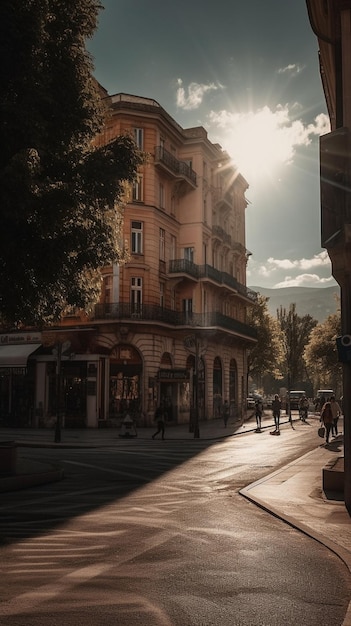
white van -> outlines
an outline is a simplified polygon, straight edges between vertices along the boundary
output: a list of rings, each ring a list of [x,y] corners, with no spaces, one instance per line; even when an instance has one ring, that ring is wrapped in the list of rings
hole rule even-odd
[[[334,391],[331,389],[319,389],[317,392],[317,399],[319,399],[322,397],[324,397],[326,401],[330,399],[330,396],[335,395]]]

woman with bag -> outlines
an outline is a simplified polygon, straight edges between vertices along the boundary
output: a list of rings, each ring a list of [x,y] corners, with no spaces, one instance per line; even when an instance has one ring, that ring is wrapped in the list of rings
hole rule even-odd
[[[326,433],[326,443],[329,443],[329,439],[331,428],[332,430],[333,422],[333,414],[330,402],[328,401],[327,401],[322,408],[321,412],[320,421],[324,424]]]

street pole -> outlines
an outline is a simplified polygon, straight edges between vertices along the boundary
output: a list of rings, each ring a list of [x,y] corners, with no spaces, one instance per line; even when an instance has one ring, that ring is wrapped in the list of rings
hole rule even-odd
[[[61,416],[60,411],[61,405],[60,401],[61,391],[61,368],[62,346],[62,342],[57,342],[55,350],[56,360],[56,415],[55,438],[55,443],[61,442]]]
[[[351,517],[351,430],[350,426],[351,404],[351,362],[343,362],[343,408],[344,430],[344,497],[345,507]],[[341,283],[341,301],[342,335],[350,334],[351,328],[350,324],[351,314],[351,282],[350,275],[347,274],[343,283]]]
[[[199,423],[199,404],[198,406],[199,398],[199,339],[195,337],[195,376],[194,389],[195,415],[194,434],[194,438],[200,438]]]
[[[200,438],[199,423],[199,366],[200,350],[201,346],[200,343],[200,339],[195,335],[190,335],[184,338],[184,347],[193,355],[195,360],[192,384],[193,384],[192,395],[192,400],[193,407],[190,408],[190,425],[192,422],[192,414],[194,417],[194,438]],[[192,433],[192,430],[188,431]]]

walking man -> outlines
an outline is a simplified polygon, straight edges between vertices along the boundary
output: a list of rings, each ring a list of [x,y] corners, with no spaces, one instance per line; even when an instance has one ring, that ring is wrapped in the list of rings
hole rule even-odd
[[[162,440],[164,440],[165,436],[165,426],[164,413],[162,408],[158,407],[155,412],[155,418],[154,418],[157,424],[157,431],[152,435],[152,439],[154,439],[157,435],[161,433]]]
[[[224,426],[227,427],[227,423],[229,418],[229,405],[227,400],[225,400],[222,411],[223,420],[224,422]]]
[[[340,406],[336,400],[334,395],[333,394],[330,398],[330,404],[333,417],[332,431],[332,435],[337,436],[338,434],[338,427],[337,425],[339,417],[341,414],[341,410]]]
[[[272,410],[275,426],[275,430],[270,433],[270,434],[275,435],[280,435],[280,423],[281,405],[281,401],[278,395],[276,393],[273,401],[272,404]]]
[[[255,408],[256,426],[257,424],[256,432],[261,432],[261,425],[263,410],[263,405],[262,400],[261,398],[257,398],[255,404]]]

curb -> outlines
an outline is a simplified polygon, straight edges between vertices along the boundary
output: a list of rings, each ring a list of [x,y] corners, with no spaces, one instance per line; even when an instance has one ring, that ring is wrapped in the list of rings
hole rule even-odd
[[[63,468],[52,468],[41,471],[37,471],[32,473],[17,474],[12,476],[0,477],[0,493],[14,491],[18,491],[26,488],[59,481],[65,477]]]
[[[295,518],[287,515],[281,512],[272,505],[268,505],[262,498],[253,495],[249,492],[256,487],[255,486],[268,481],[281,472],[281,469],[275,471],[268,475],[248,485],[237,492],[249,501],[276,518],[281,520],[285,523],[313,539],[327,548],[343,561],[351,575],[351,555],[350,551],[340,546],[336,543],[306,525]],[[342,626],[351,626],[351,600],[348,606]],[[299,459],[306,457],[313,454],[313,450]],[[293,465],[298,461],[295,461],[287,465]]]

